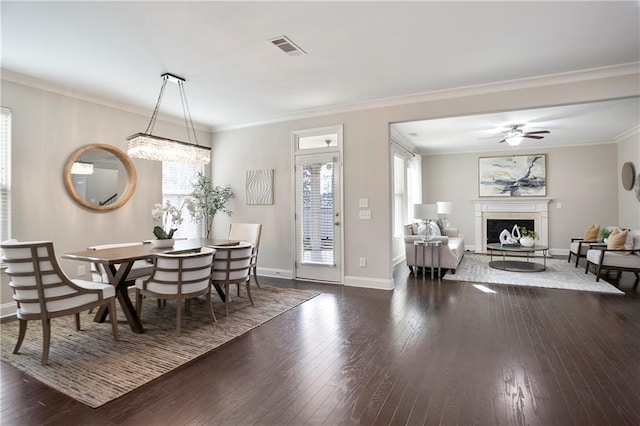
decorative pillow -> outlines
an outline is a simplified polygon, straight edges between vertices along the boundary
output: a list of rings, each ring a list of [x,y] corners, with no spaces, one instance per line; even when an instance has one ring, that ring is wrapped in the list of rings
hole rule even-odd
[[[627,238],[628,230],[621,231],[619,228],[615,228],[611,233],[608,238],[607,243],[607,249],[625,249],[625,243]]]
[[[593,224],[590,226],[584,231],[583,238],[584,241],[593,242],[597,241],[599,233],[600,228],[599,225]]]
[[[436,222],[440,230],[440,235],[442,236],[446,235],[444,224],[442,220],[441,219],[437,219]]]

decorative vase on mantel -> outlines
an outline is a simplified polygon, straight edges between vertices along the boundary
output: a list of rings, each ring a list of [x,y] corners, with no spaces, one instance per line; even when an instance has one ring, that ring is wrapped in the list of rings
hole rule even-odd
[[[174,241],[173,237],[168,239],[157,239],[151,240],[151,245],[152,243],[153,248],[168,248],[173,246],[174,245]]]

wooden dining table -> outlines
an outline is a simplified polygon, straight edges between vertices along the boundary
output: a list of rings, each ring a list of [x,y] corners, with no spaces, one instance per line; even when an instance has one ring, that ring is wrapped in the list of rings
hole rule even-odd
[[[144,333],[144,329],[128,294],[127,277],[135,261],[154,258],[156,254],[170,253],[174,254],[194,251],[207,246],[226,246],[237,245],[240,241],[233,240],[211,239],[185,239],[176,241],[172,247],[162,248],[154,248],[151,243],[147,243],[129,246],[96,250],[90,249],[62,254],[61,258],[86,262],[95,262],[103,265],[109,279],[109,283],[115,287],[117,298],[133,333]],[[108,311],[101,308],[94,317],[95,322],[105,322]],[[218,293],[224,302],[224,291],[219,287],[215,286]]]

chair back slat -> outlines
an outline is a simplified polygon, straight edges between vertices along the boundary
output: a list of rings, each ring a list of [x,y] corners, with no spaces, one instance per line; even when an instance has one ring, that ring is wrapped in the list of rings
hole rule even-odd
[[[262,226],[262,224],[246,223],[231,223],[228,239],[233,240],[238,240],[251,243],[253,244],[252,257],[251,261],[252,267],[256,265],[259,250]]]

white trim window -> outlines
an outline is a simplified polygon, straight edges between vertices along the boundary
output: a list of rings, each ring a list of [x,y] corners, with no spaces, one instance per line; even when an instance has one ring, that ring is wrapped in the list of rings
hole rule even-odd
[[[162,162],[162,182],[163,204],[168,200],[176,207],[180,207],[186,197],[191,195],[193,191],[193,185],[197,178],[198,173],[204,173],[204,166],[200,164]],[[189,210],[183,207],[182,212],[183,222],[176,228],[178,229],[174,235],[175,238],[202,238],[203,234],[203,225],[199,222],[193,222]]]
[[[2,106],[0,109],[0,241],[4,241],[11,238],[11,120],[11,109]]]

